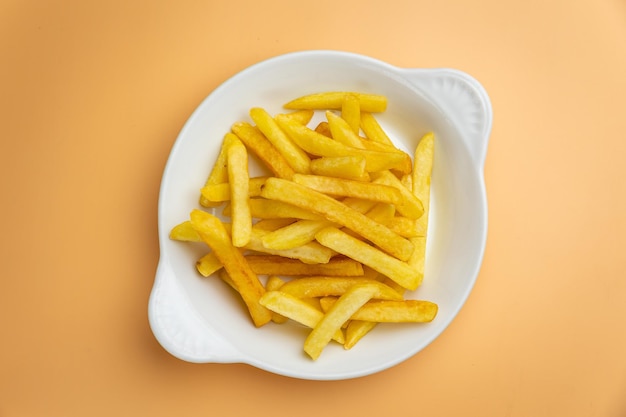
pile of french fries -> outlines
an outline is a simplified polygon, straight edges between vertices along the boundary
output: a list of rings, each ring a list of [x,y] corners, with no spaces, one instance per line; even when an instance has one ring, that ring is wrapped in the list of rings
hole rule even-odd
[[[260,106],[249,110],[250,121],[236,121],[225,135],[216,161],[200,193],[198,208],[192,210],[189,218],[171,229],[170,238],[178,241],[203,242],[208,246],[207,254],[197,261],[197,270],[204,277],[217,276],[234,289],[244,302],[255,326],[293,321],[311,329],[304,343],[304,351],[315,361],[332,340],[349,350],[379,322],[427,323],[436,317],[438,305],[430,301],[406,299],[405,292],[415,290],[422,283],[428,226],[430,186],[434,152],[434,134],[428,133],[419,141],[413,158],[395,146],[376,118],[376,114],[386,110],[387,98],[382,95],[348,92],[323,92],[298,98],[285,104],[285,112],[273,116]],[[255,158],[268,169],[266,176],[249,177],[250,158]],[[316,113],[322,121],[313,122]]]

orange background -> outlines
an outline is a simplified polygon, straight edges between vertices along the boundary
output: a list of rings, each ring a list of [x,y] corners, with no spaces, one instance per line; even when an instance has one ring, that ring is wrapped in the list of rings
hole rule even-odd
[[[626,3],[622,0],[515,1],[451,0],[270,2],[222,1],[61,1],[3,0],[0,4],[0,180],[2,184],[0,326],[0,416],[221,415],[289,416],[349,415],[508,416],[626,416],[626,190],[624,179],[626,172]],[[353,380],[330,382],[292,380],[244,365],[190,364],[171,357],[157,343],[148,327],[147,304],[159,255],[156,229],[159,180],[171,147],[184,122],[200,101],[226,78],[260,60],[288,52],[309,49],[336,49],[369,55],[401,67],[451,67],[470,73],[488,89],[494,109],[494,122],[485,168],[489,207],[489,233],[483,268],[465,307],[441,337],[411,359],[385,372]]]

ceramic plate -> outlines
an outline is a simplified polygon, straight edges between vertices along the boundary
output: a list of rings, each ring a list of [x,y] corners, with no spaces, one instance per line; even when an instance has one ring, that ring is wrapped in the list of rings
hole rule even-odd
[[[487,232],[487,205],[483,174],[483,167],[492,120],[492,111],[488,95],[477,81],[463,72],[447,69],[411,69],[399,68],[369,57],[336,51],[306,51],[279,56],[259,63],[233,76],[210,94],[191,116],[174,144],[163,174],[158,207],[158,228],[161,255],[149,304],[150,325],[156,338],[169,353],[185,361],[200,363],[245,363],[273,373],[301,379],[330,380],[354,378],[382,371],[411,357],[435,340],[458,314],[473,287],[481,265]],[[191,210],[198,207],[199,192],[218,153],[222,138],[234,121],[249,120],[248,110],[257,105],[273,114],[284,112],[282,105],[293,98],[310,93],[333,90],[368,92],[387,95],[388,111],[376,116],[398,147],[412,155],[421,136],[430,130],[436,134],[436,148],[431,191],[431,212],[425,274],[422,286],[406,297],[434,301],[440,306],[436,320],[427,324],[386,324],[378,326],[348,352],[334,342],[328,346],[317,361],[312,361],[302,349],[307,330],[299,326],[269,324],[259,329],[255,328],[231,289],[214,277],[202,278],[195,269],[195,261],[208,250],[202,245],[171,241],[167,236],[173,226],[188,218]]]

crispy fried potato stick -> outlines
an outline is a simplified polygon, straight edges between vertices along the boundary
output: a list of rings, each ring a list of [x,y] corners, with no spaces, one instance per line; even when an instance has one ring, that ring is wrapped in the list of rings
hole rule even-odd
[[[295,183],[303,185],[307,187],[325,194],[337,197],[353,197],[383,203],[388,203],[396,205],[404,203],[403,194],[393,186],[377,183],[369,183],[365,182],[333,177],[314,175],[295,174],[292,179]]]
[[[360,125],[361,129],[367,138],[374,142],[381,143],[393,146],[393,143],[384,130],[380,125],[375,116],[370,113],[366,112],[361,112]]]
[[[187,220],[178,224],[172,228],[169,235],[170,239],[179,241],[196,242],[202,242],[202,238],[200,236],[193,227],[190,221]]]
[[[215,216],[200,210],[194,209],[189,216],[193,226],[220,261],[228,274],[232,279],[248,309],[253,322],[258,327],[262,326],[271,320],[271,312],[260,304],[259,300],[265,292],[263,285],[247,263],[240,250],[233,245],[221,221]]]
[[[248,160],[247,150],[241,141],[238,139],[232,142],[227,150],[227,166],[230,188],[230,199],[232,207],[232,223],[231,236],[233,245],[237,247],[245,247],[250,240],[252,227],[252,219],[249,201],[249,183]]]
[[[299,298],[314,297],[339,296],[345,293],[351,287],[356,284],[369,284],[380,287],[375,298],[387,300],[402,300],[403,296],[390,287],[378,281],[367,278],[341,277],[316,276],[314,277],[305,277],[292,280],[281,287],[281,291],[288,293]]]
[[[330,227],[322,230],[316,234],[317,241],[339,253],[349,257],[371,268],[388,277],[407,289],[414,291],[421,282],[422,274],[409,264],[391,256],[364,242],[351,236],[336,228]]]
[[[312,160],[310,165],[312,174],[362,181],[370,181],[370,176],[366,170],[366,162],[364,157],[355,155],[356,156],[330,157],[323,157]]]
[[[340,110],[347,94],[351,94],[358,97],[361,111],[372,112],[385,112],[387,104],[387,97],[382,95],[351,92],[343,92],[333,91],[329,92],[316,93],[299,97],[285,104],[283,107],[287,109],[305,109],[322,110],[331,109]]]
[[[360,130],[360,104],[359,100],[357,96],[353,94],[347,94],[344,98],[341,109],[341,116],[347,123],[350,127],[353,132],[358,135]]]
[[[304,343],[304,351],[314,360],[318,359],[323,350],[327,345],[333,336],[356,311],[379,292],[379,287],[371,284],[355,284],[343,294],[317,324],[309,334]]]
[[[322,264],[306,264],[296,259],[284,258],[280,256],[268,255],[245,255],[250,267],[256,274],[263,275],[298,276],[326,275],[331,276],[356,277],[363,276],[364,271],[361,263],[345,257],[333,257],[328,263]]]

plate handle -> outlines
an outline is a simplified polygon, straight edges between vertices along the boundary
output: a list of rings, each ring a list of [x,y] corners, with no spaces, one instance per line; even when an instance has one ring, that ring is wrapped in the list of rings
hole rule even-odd
[[[158,265],[154,284],[149,301],[149,322],[155,336],[164,349],[174,356],[189,362],[202,363],[210,362],[219,363],[226,363],[241,362],[241,357],[233,347],[214,331],[206,325],[191,307],[180,285],[176,280],[172,268],[165,258],[161,258]]]
[[[407,69],[407,79],[439,107],[441,111],[457,125],[461,127],[461,135],[469,149],[472,157],[482,169],[484,165],[493,118],[491,102],[485,90],[477,80],[465,73],[454,69]]]

